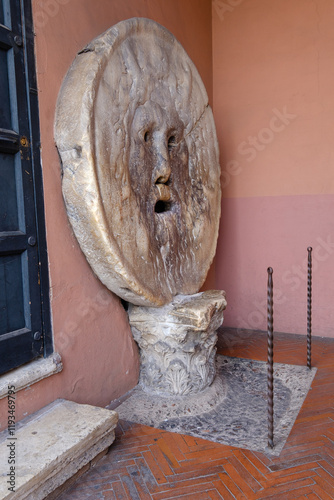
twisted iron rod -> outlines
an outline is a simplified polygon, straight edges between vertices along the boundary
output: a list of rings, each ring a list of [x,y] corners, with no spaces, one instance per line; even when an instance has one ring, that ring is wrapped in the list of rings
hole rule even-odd
[[[267,383],[268,405],[268,446],[273,449],[274,445],[274,387],[273,364],[273,293],[273,270],[270,266],[267,270],[268,275],[267,292],[267,309],[268,349],[268,362]]]
[[[307,247],[308,255],[308,269],[307,292],[307,367],[311,370],[311,353],[312,331],[312,274],[312,247]]]

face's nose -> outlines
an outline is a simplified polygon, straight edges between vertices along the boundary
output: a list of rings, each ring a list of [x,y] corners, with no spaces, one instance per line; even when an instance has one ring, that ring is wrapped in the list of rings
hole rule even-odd
[[[153,180],[154,184],[166,184],[170,177],[171,172],[171,168],[168,147],[167,142],[165,137],[160,134],[154,137],[153,156],[154,167],[153,170]]]

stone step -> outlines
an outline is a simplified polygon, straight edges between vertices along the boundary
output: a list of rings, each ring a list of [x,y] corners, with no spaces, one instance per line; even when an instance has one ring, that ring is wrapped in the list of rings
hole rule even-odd
[[[118,413],[106,409],[59,399],[18,423],[15,427],[0,433],[0,499],[20,500],[27,499],[42,500],[59,488],[111,445],[115,437],[114,430],[118,420]]]

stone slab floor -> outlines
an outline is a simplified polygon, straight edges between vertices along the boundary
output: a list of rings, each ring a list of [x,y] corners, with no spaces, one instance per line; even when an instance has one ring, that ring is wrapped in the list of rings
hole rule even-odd
[[[116,433],[117,437],[108,454],[94,467],[80,477],[76,483],[58,497],[60,500],[145,499],[161,500],[166,499],[225,499],[275,499],[279,500],[298,499],[334,499],[334,339],[314,337],[312,348],[312,365],[318,369],[314,380],[282,452],[277,456],[224,445],[198,438],[164,431],[143,425],[120,421]],[[266,361],[266,334],[259,332],[239,331],[223,328],[219,334],[218,351],[222,355]],[[306,338],[302,336],[275,333],[275,362],[302,365],[306,362]]]

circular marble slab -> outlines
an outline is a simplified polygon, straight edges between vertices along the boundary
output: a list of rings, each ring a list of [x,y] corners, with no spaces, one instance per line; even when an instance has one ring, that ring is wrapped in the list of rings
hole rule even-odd
[[[58,99],[55,124],[55,136],[63,167],[63,192],[69,219],[82,250],[97,276],[110,290],[133,304],[158,306],[170,302],[176,294],[195,294],[203,283],[215,253],[220,215],[220,172],[218,146],[212,113],[203,83],[194,65],[180,44],[170,32],[152,20],[134,18],[119,23],[94,40],[77,55],[63,82]]]

